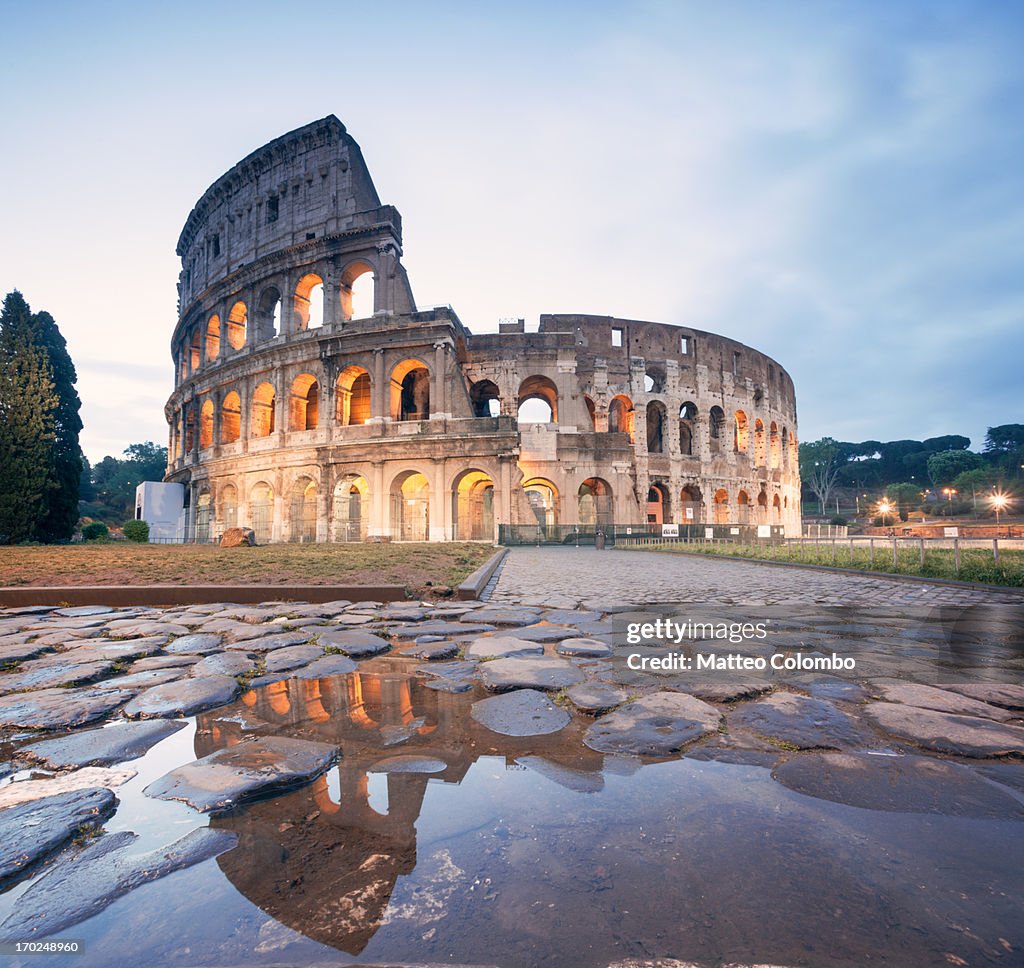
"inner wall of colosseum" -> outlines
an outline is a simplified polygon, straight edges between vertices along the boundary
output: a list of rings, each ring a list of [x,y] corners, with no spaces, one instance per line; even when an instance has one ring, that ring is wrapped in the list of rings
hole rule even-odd
[[[449,306],[418,311],[403,264],[401,217],[395,207],[381,204],[357,144],[333,115],[283,136],[248,156],[211,186],[197,204],[180,235],[179,319],[171,343],[177,384],[165,408],[170,430],[167,481],[183,483],[193,540],[212,541],[228,526],[251,526],[260,542],[495,540],[503,524],[556,541],[571,532],[613,527],[660,531],[663,523],[720,527],[771,524],[798,535],[800,523],[795,391],[789,375],[770,357],[725,337],[680,326],[596,316],[543,315],[536,332],[527,332],[523,320],[503,322],[496,333],[473,335]]]

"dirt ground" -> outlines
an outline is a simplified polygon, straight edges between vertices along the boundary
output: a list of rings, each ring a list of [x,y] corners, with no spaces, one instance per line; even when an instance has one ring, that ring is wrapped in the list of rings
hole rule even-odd
[[[493,554],[492,546],[472,543],[339,545],[335,544],[279,545],[225,549],[203,545],[144,545],[121,543],[0,548],[0,586],[175,584],[403,584],[416,596],[434,597],[455,586]]]

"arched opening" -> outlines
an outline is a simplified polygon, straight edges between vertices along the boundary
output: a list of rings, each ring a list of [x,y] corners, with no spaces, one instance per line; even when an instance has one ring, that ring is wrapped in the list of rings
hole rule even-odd
[[[590,396],[585,394],[584,396],[584,400],[590,420],[589,430],[596,430],[596,405],[594,401]]]
[[[266,482],[259,482],[253,486],[250,492],[250,521],[257,543],[262,544],[268,543],[272,536],[274,491]]]
[[[783,427],[781,435],[781,455],[782,465],[784,469],[788,469],[789,465],[789,454],[790,450],[789,441],[789,433],[787,428]]]
[[[749,524],[750,512],[750,498],[746,491],[741,489],[738,493],[737,498],[737,523],[744,525]]]
[[[734,452],[743,454],[747,452],[749,444],[747,415],[741,410],[736,410],[734,417]]]
[[[407,471],[397,477],[391,487],[391,524],[393,538],[404,541],[426,541],[429,537],[429,512],[430,490],[427,478],[419,472]]]
[[[335,485],[333,501],[333,531],[334,541],[343,543],[362,542],[366,539],[370,504],[370,495],[368,482],[362,475],[350,474],[345,476]]]
[[[666,380],[665,371],[657,364],[647,364],[643,382],[645,392],[650,393],[663,393]]]
[[[714,511],[713,524],[725,524],[729,523],[729,500],[727,491],[724,489],[719,489],[715,492],[714,499]]]
[[[647,500],[647,525],[658,526],[670,521],[671,515],[669,494],[664,484],[656,482],[648,489]]]
[[[237,527],[238,516],[237,511],[237,489],[234,484],[227,483],[219,489],[219,517],[224,529]]]
[[[609,413],[608,428],[609,432],[619,432],[629,434],[631,441],[633,440],[634,426],[634,417],[635,413],[632,401],[626,395],[617,395],[612,400],[609,406]]]
[[[247,320],[247,308],[244,302],[238,301],[232,307],[228,317],[227,326],[227,336],[229,344],[234,350],[241,350],[246,342]]]
[[[756,467],[762,467],[766,466],[766,453],[767,455],[765,427],[761,419],[755,419],[754,442],[754,463]]]
[[[779,469],[781,463],[780,442],[780,436],[776,422],[772,420],[769,430],[769,442],[770,468],[773,470]]]
[[[611,525],[613,520],[612,490],[609,484],[601,478],[588,478],[580,487],[578,493],[578,514],[579,522],[582,527],[606,527]]]
[[[687,401],[681,406],[679,414],[679,426],[680,448],[682,456],[693,456],[694,448],[694,435],[697,416],[697,407],[693,402]]]
[[[777,493],[776,495],[774,495],[772,504],[773,508],[773,522],[777,524],[781,522],[782,512],[782,507],[780,497]]]
[[[194,448],[195,444],[195,410],[194,406],[190,405],[186,408],[185,415],[185,438],[184,451],[186,455],[190,454]]]
[[[239,394],[235,391],[231,391],[225,395],[221,409],[221,430],[220,435],[221,443],[227,444],[239,441],[241,434],[241,403]]]
[[[192,333],[190,348],[190,366],[193,373],[197,371],[200,367],[201,361],[201,334],[198,327]]]
[[[206,398],[203,403],[200,412],[200,438],[199,445],[201,450],[205,450],[213,445],[214,439],[214,405],[212,399]]]
[[[430,374],[425,364],[414,358],[400,363],[391,371],[391,415],[393,419],[403,421],[427,420],[430,415]]]
[[[252,416],[252,427],[251,432],[253,437],[266,437],[275,432],[275,390],[271,384],[266,382],[258,385],[253,393]]]
[[[206,358],[207,362],[216,360],[220,353],[220,319],[218,315],[214,314],[209,318],[206,329]]]
[[[542,527],[553,526],[557,524],[557,491],[549,481],[542,479],[534,479],[524,483],[523,489],[536,523]]]
[[[178,360],[179,364],[178,368],[179,374],[179,383],[185,381],[188,375],[188,356],[182,343],[180,352],[178,354]]]
[[[713,406],[709,412],[709,436],[710,450],[712,454],[717,454],[721,452],[721,440],[725,424],[725,414],[721,407],[717,406]]]
[[[664,442],[665,406],[659,402],[652,402],[647,404],[646,411],[647,445],[648,453],[659,454],[664,452]]]
[[[211,542],[212,508],[212,499],[209,491],[204,491],[198,497],[196,509],[195,543],[205,543]]]
[[[336,420],[339,425],[346,426],[365,424],[371,417],[371,385],[369,373],[363,368],[354,365],[346,368],[339,374],[336,384]]]
[[[757,496],[758,514],[758,523],[768,523],[768,497],[763,485]]]
[[[281,294],[277,287],[272,286],[267,288],[261,293],[258,306],[258,331],[261,338],[266,339],[272,339],[281,332]]]
[[[700,489],[695,485],[688,485],[681,490],[680,498],[682,519],[684,524],[693,524],[702,520],[702,498]]]
[[[477,470],[468,470],[459,475],[453,486],[452,498],[453,502],[452,517],[455,526],[454,535],[455,540],[494,540],[494,482],[487,473]]]
[[[324,321],[324,290],[322,277],[314,273],[309,273],[302,277],[296,286],[294,297],[294,310],[296,321],[297,331],[301,332],[322,326]]]
[[[375,275],[371,266],[365,262],[357,262],[346,267],[341,279],[340,293],[342,318],[346,320],[369,318],[375,314]]]
[[[517,418],[520,423],[557,423],[558,403],[558,391],[552,380],[545,376],[535,375],[527,378],[521,383],[517,397]]]
[[[315,377],[310,374],[301,374],[292,382],[289,400],[289,429],[293,431],[303,431],[316,429],[318,425],[319,393],[319,384]]]
[[[296,480],[291,489],[290,528],[290,541],[296,543],[309,543],[316,541],[317,505],[317,484],[307,476],[302,476]]]
[[[500,391],[496,384],[492,381],[484,379],[473,383],[470,388],[470,399],[475,417],[496,417],[500,415]]]

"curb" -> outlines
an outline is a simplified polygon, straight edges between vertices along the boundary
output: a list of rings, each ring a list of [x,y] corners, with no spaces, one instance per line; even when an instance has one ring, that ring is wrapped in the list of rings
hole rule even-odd
[[[502,547],[494,555],[478,569],[472,573],[457,587],[456,598],[460,600],[476,600],[480,597],[494,573],[508,552],[508,547]]]
[[[0,588],[0,607],[68,604],[72,605],[149,606],[156,607],[229,602],[233,604],[257,604],[268,601],[299,601],[313,603],[323,603],[340,600],[393,602],[406,600],[405,587],[396,585],[357,586],[327,585],[109,585],[103,586],[27,586]]]
[[[1024,589],[1010,586],[902,574],[870,570],[863,570],[796,562],[785,562],[737,556],[706,554],[682,551],[669,551],[665,549],[658,549],[654,553],[680,554],[704,559],[737,562],[783,568],[791,568],[835,574],[841,574],[867,578],[878,578],[915,583],[968,589],[978,591],[1001,592],[1024,599]],[[615,548],[622,551],[639,550],[626,547]]]

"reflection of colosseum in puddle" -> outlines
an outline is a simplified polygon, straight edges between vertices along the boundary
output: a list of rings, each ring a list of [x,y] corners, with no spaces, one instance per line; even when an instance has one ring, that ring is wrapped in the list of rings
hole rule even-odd
[[[209,187],[189,216],[180,237],[179,319],[172,340],[176,385],[165,409],[170,428],[168,481],[185,484],[193,534],[205,542],[233,524],[253,527],[259,541],[317,541],[493,539],[500,525],[545,529],[553,541],[565,530],[615,525],[776,525],[798,534],[799,512],[795,391],[791,378],[773,359],[731,339],[686,327],[591,315],[542,315],[538,333],[525,333],[523,320],[501,324],[499,333],[473,335],[450,307],[417,308],[403,264],[401,215],[381,203],[359,148],[338,119],[331,116],[278,138],[248,156]]]
[[[217,859],[224,873],[243,895],[279,922],[319,942],[353,954],[361,953],[382,923],[397,879],[415,869],[417,858],[416,824],[429,781],[459,784],[480,756],[504,756],[509,766],[519,758],[550,779],[576,790],[601,790],[604,757],[582,746],[582,726],[574,723],[558,734],[522,738],[504,737],[480,726],[468,715],[473,693],[455,695],[428,689],[401,660],[372,659],[373,670],[316,681],[289,680],[251,691],[237,705],[198,717],[197,757],[243,740],[253,725],[260,731],[338,744],[342,752],[338,764],[311,785],[273,799],[251,804],[211,823],[239,833],[238,847]],[[388,772],[392,764],[402,765],[412,758],[438,761],[432,773]],[[386,777],[386,807],[371,797],[370,774]]]

